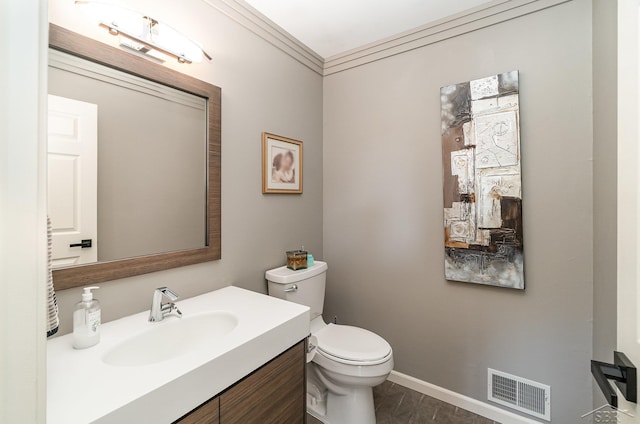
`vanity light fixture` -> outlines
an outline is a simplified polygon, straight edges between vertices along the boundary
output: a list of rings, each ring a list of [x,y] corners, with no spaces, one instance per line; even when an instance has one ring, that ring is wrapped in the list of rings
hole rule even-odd
[[[120,46],[152,57],[163,63],[167,57],[175,59],[180,63],[187,63],[200,62],[206,58],[209,62],[212,58],[196,43],[170,26],[147,15],[101,1],[83,0],[76,0],[75,4],[91,5],[99,19],[99,26],[107,29],[110,34],[119,37]]]

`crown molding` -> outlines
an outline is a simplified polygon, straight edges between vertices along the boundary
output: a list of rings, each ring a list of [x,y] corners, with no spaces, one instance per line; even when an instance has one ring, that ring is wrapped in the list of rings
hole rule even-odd
[[[432,44],[546,9],[572,0],[495,0],[486,4],[427,24],[422,26],[325,59],[284,30],[243,0],[201,0],[230,18],[267,42],[318,74],[327,76]]]
[[[573,0],[496,0],[484,5],[425,25],[329,58],[325,60],[324,71],[325,76],[340,72],[369,63],[406,52],[496,24],[510,20]]]
[[[206,4],[217,10],[242,26],[249,30],[262,39],[291,57],[308,68],[321,75],[323,74],[324,62],[323,58],[266,17],[247,3],[241,0],[201,0]]]

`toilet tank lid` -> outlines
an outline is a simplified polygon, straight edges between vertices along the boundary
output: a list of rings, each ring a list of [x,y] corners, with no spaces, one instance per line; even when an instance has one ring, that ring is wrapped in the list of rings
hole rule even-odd
[[[325,262],[315,261],[313,266],[305,269],[294,271],[284,266],[274,269],[266,271],[265,277],[268,281],[281,284],[288,284],[302,281],[316,276],[327,271],[328,267]]]

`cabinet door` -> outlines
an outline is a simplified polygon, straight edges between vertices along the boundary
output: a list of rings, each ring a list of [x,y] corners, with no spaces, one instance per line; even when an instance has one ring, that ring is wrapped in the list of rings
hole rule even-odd
[[[289,424],[304,423],[306,414],[305,398],[306,394],[305,379],[305,342],[302,341],[225,392],[220,397],[220,424],[267,424],[271,423],[278,424],[285,423]]]
[[[220,397],[214,397],[199,407],[177,421],[174,423],[179,424],[219,424],[220,401]]]

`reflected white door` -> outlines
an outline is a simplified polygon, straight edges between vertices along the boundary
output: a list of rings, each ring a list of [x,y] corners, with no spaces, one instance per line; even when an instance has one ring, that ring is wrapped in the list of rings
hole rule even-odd
[[[640,367],[640,147],[640,133],[638,124],[640,116],[640,85],[639,81],[640,35],[638,28],[640,20],[640,0],[618,0],[618,180],[618,258],[617,269],[618,273],[617,288],[617,350],[626,354],[636,367]],[[636,403],[629,402],[618,392],[619,410],[618,423],[640,423],[640,410]]]
[[[56,96],[48,95],[48,214],[51,220],[53,232],[53,268],[97,262],[97,105]],[[91,247],[80,247],[83,241],[91,240]]]

